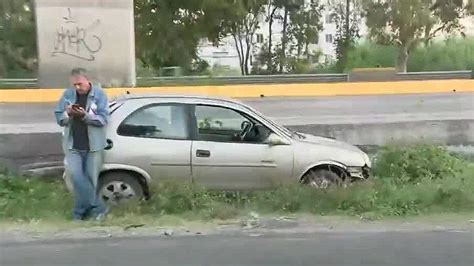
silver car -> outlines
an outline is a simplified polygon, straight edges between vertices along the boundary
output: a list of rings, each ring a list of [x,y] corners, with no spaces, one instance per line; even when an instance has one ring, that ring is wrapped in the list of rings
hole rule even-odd
[[[368,178],[371,165],[368,155],[355,146],[331,139],[294,132],[277,124],[253,109],[239,102],[215,98],[183,96],[128,95],[110,103],[111,116],[107,131],[109,146],[105,153],[105,161],[99,183],[99,190],[104,201],[119,202],[135,197],[149,196],[150,183],[166,181],[192,182],[210,189],[223,190],[255,190],[269,188],[289,183],[299,182],[317,188],[324,188],[331,185]]]

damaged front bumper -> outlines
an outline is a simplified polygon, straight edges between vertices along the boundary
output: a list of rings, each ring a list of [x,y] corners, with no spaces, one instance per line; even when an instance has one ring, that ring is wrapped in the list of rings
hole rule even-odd
[[[368,166],[366,165],[362,167],[348,167],[347,170],[348,173],[353,180],[362,179],[368,179],[372,174],[371,168]]]

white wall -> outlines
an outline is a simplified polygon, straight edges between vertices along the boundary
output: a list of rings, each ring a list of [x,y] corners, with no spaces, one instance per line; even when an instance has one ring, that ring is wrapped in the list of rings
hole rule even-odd
[[[60,87],[68,85],[68,79],[71,69],[75,67],[85,67],[91,74],[92,78],[106,86],[131,86],[135,84],[135,61],[133,0],[36,0],[36,13],[37,37],[39,61],[39,82],[41,87]]]
[[[198,48],[198,56],[202,59],[208,62],[211,67],[215,65],[227,66],[231,68],[240,69],[238,54],[233,43],[233,38],[228,37],[223,40],[219,46],[215,46],[211,43],[205,40],[202,41]]]

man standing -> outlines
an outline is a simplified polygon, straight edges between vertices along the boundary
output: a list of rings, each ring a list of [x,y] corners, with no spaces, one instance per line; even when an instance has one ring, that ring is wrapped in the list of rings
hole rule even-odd
[[[103,156],[103,151],[106,146],[106,141],[105,128],[108,118],[108,101],[105,92],[99,87],[92,85],[88,78],[86,70],[82,68],[74,68],[71,73],[70,81],[74,88],[69,88],[65,90],[55,109],[56,120],[59,125],[64,128],[63,139],[63,149],[65,153],[66,163],[66,171],[72,176],[72,180],[75,200],[73,214],[73,220],[83,220],[89,218],[100,220],[105,219],[106,209],[101,200],[97,194],[97,189],[98,177],[102,166]]]

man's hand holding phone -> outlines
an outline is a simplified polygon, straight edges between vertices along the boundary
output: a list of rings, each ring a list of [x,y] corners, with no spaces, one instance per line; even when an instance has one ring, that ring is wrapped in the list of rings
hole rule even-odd
[[[79,106],[81,105],[75,104],[71,104],[73,105],[69,105],[66,107],[66,111],[69,116],[82,118],[83,117],[86,115],[85,109]]]

